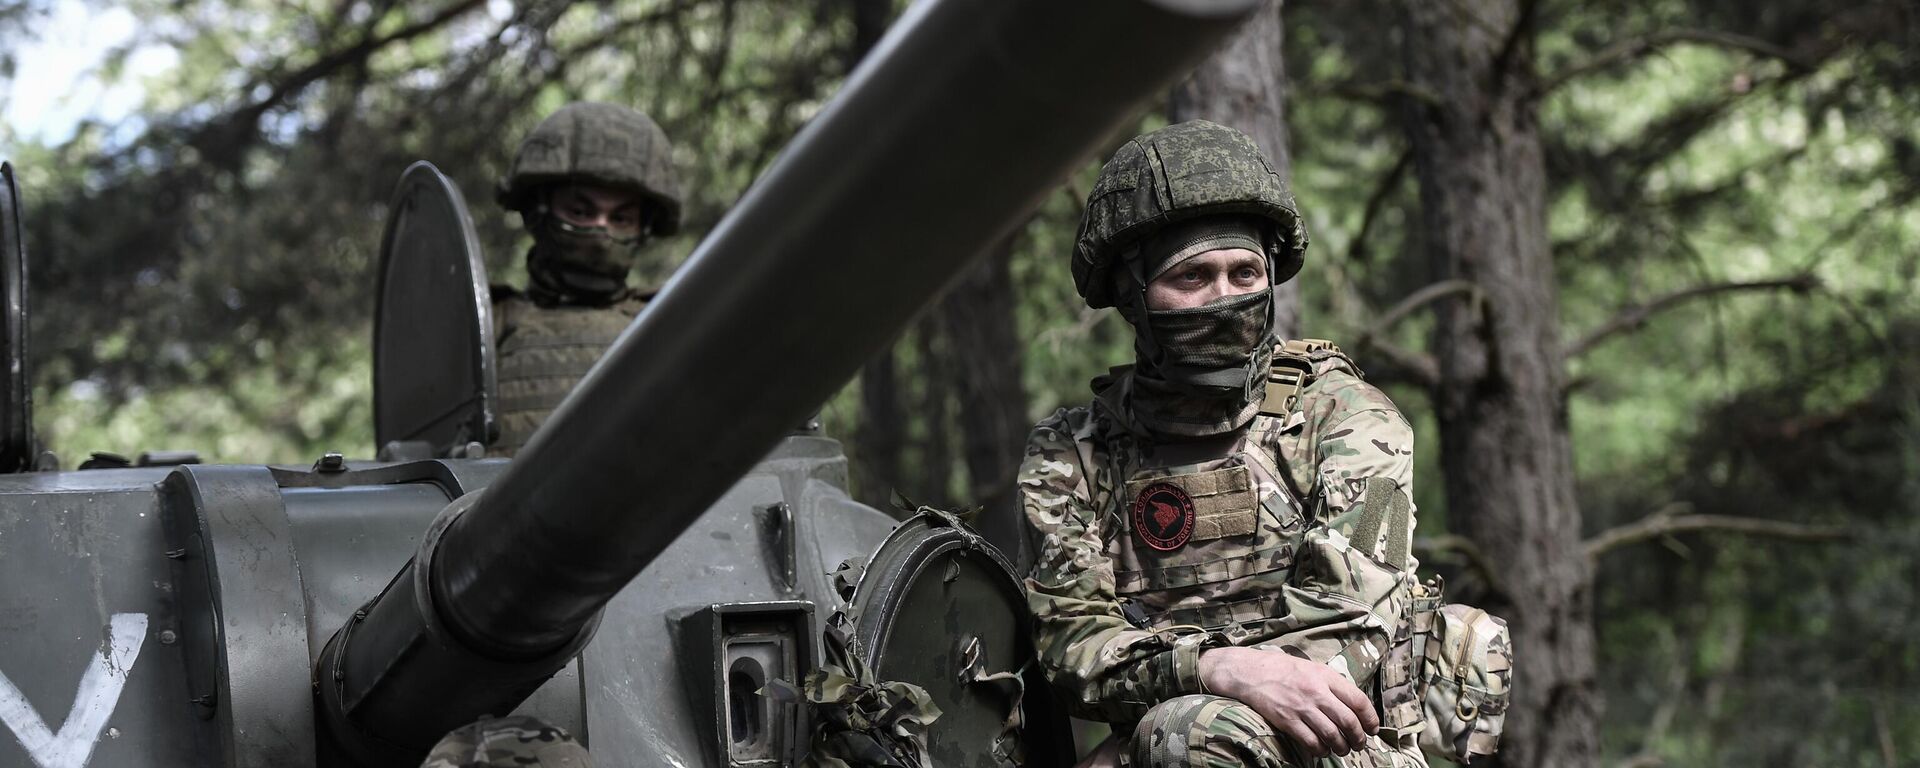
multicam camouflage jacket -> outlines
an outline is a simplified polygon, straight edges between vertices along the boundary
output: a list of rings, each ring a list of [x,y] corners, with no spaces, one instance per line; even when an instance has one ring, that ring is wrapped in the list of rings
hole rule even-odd
[[[1204,648],[1232,645],[1278,648],[1330,664],[1379,702],[1413,703],[1409,670],[1381,675],[1382,660],[1395,640],[1405,641],[1413,586],[1412,428],[1383,392],[1363,381],[1349,360],[1330,344],[1289,342],[1276,359],[1312,368],[1296,398],[1272,397],[1246,429],[1207,441],[1157,443],[1128,424],[1125,402],[1115,402],[1127,371],[1090,406],[1062,410],[1035,426],[1017,482],[1039,555],[1027,582],[1041,664],[1076,715],[1116,723],[1136,721],[1150,706],[1177,696],[1202,692],[1198,659]]]
[[[453,730],[433,747],[420,768],[509,768],[514,766],[544,768],[593,768],[593,761],[583,746],[564,729],[532,716],[515,715],[501,718],[485,718]]]

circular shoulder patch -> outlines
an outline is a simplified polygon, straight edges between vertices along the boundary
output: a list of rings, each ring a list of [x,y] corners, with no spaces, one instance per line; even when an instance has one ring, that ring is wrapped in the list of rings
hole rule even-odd
[[[1132,517],[1135,530],[1144,543],[1156,550],[1171,551],[1182,547],[1189,539],[1195,526],[1196,514],[1191,496],[1179,486],[1162,482],[1149,485],[1141,491],[1133,504]]]

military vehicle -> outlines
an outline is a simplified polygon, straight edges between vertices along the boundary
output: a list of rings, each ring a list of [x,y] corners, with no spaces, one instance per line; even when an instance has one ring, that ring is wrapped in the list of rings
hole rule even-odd
[[[488,714],[529,713],[572,730],[604,765],[796,765],[841,716],[788,692],[848,649],[877,679],[919,685],[942,712],[926,733],[928,761],[941,766],[1060,765],[1072,758],[1028,648],[1021,589],[993,548],[946,516],[922,515],[904,522],[847,498],[845,459],[832,439],[791,432],[975,255],[999,239],[1258,4],[1253,0],[927,0],[912,7],[834,99],[785,151],[516,458],[350,461],[332,453],[307,466],[166,464],[183,458],[154,455],[124,468],[33,472],[26,364],[24,251],[11,172],[0,205],[6,368],[0,380],[0,550],[0,766],[415,766],[443,733]],[[445,347],[485,337],[478,311],[406,315],[408,299],[472,295],[474,273],[463,274],[458,193],[420,168],[402,186],[383,279],[382,336],[408,326],[433,339],[428,374],[410,379],[382,362],[383,431],[441,453],[486,431],[487,349]],[[382,352],[406,353],[405,340],[385,339]]]

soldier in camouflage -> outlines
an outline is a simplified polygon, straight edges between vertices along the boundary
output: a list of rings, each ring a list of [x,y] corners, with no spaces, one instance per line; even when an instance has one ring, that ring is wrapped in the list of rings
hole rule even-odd
[[[614,104],[571,103],[543,120],[522,142],[497,197],[505,209],[518,212],[535,241],[526,259],[530,282],[524,293],[502,285],[493,286],[493,314],[502,430],[488,450],[491,455],[510,457],[517,452],[641,310],[651,294],[632,289],[627,282],[637,252],[651,237],[673,235],[680,222],[680,190],[666,134],[643,113]],[[475,768],[500,766],[591,767],[587,753],[566,731],[526,716],[483,720],[453,731],[439,742],[424,765],[428,768]]]
[[[502,718],[483,719],[453,731],[436,744],[421,768],[504,768],[508,766],[539,766],[543,768],[592,768],[593,764],[586,751],[564,730],[533,717],[513,716]]]
[[[1412,428],[1395,407],[1332,343],[1277,340],[1273,286],[1291,278],[1302,265],[1307,238],[1290,194],[1252,141],[1233,129],[1196,120],[1130,140],[1103,169],[1088,202],[1073,258],[1075,284],[1091,308],[1114,306],[1136,331],[1136,361],[1095,380],[1091,405],[1059,411],[1032,430],[1018,487],[1039,555],[1027,582],[1042,666],[1075,715],[1114,724],[1119,762],[1136,766],[1426,766],[1405,713],[1419,709],[1404,661],[1413,588]]]
[[[592,102],[568,104],[544,120],[523,140],[498,194],[506,209],[519,212],[534,241],[527,258],[529,285],[524,293],[499,284],[492,289],[502,432],[489,448],[491,455],[511,456],[518,451],[645,305],[651,294],[630,288],[627,281],[638,251],[651,237],[673,235],[680,223],[680,187],[667,137],[648,116],[623,106]]]

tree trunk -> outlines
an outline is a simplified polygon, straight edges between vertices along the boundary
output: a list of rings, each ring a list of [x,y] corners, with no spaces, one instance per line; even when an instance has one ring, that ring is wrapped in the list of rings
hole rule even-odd
[[[852,478],[856,499],[880,509],[890,509],[891,491],[900,481],[903,468],[902,453],[906,440],[906,424],[901,402],[899,373],[895,354],[890,346],[870,359],[862,369],[860,409],[851,454],[858,461]],[[848,53],[847,71],[851,72],[883,35],[891,20],[891,0],[849,0],[849,10],[854,27],[854,42]]]
[[[1284,181],[1291,179],[1285,113],[1287,86],[1283,56],[1283,27],[1279,0],[1270,0],[1268,6],[1245,24],[1230,43],[1208,58],[1185,83],[1175,88],[1169,100],[1168,114],[1170,123],[1204,118],[1246,132],[1267,155]],[[1277,330],[1282,337],[1292,337],[1299,332],[1300,294],[1297,280],[1276,288],[1276,300],[1280,305],[1280,326]]]
[[[898,368],[893,350],[889,347],[867,362],[861,372],[860,411],[854,437],[854,449],[851,453],[856,461],[856,470],[852,474],[857,498],[868,505],[888,510],[892,490],[899,481],[903,469],[901,457],[905,441],[905,418],[901,404]]]
[[[896,483],[907,489],[908,497],[919,503],[945,508],[953,508],[953,455],[949,427],[953,409],[951,384],[956,361],[951,358],[951,344],[946,343],[946,333],[938,313],[924,313],[915,330],[916,350],[921,388],[916,414],[924,428],[919,440],[921,462],[913,479],[899,478]]]
[[[1514,699],[1502,750],[1505,765],[1577,767],[1596,765],[1598,696],[1594,683],[1594,646],[1588,565],[1583,553],[1561,382],[1557,300],[1547,230],[1545,171],[1534,106],[1526,95],[1532,76],[1532,31],[1520,0],[1459,0],[1443,4],[1408,0],[1404,48],[1410,89],[1407,131],[1416,154],[1424,234],[1435,280],[1463,279],[1478,287],[1479,298],[1464,296],[1439,303],[1434,347],[1440,378],[1433,399],[1438,411],[1449,520],[1487,555],[1506,594],[1502,605],[1490,606],[1510,621],[1516,658]]]
[[[960,503],[984,507],[977,526],[1017,562],[1024,562],[1024,536],[1014,494],[1016,474],[1030,424],[1022,378],[1022,354],[1025,346],[1019,339],[1015,323],[1016,297],[1009,265],[1018,236],[1011,236],[966,271],[939,304],[953,389],[959,408],[955,418],[960,431],[960,447],[968,479]]]

